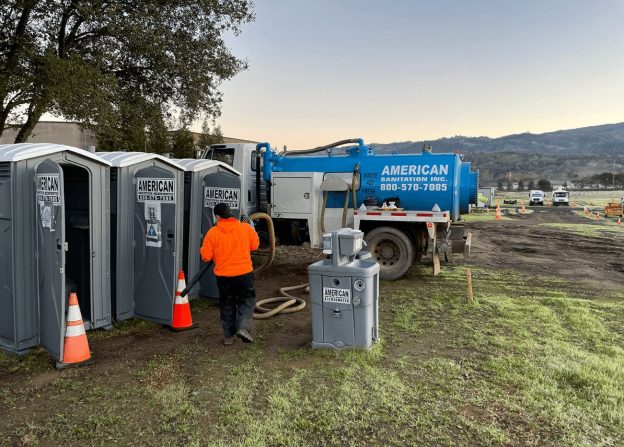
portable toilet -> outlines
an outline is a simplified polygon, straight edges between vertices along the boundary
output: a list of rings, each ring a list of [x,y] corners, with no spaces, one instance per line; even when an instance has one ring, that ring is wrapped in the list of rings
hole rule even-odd
[[[54,144],[9,144],[0,147],[0,347],[8,351],[19,352],[41,344],[61,362],[65,331],[65,311],[70,291],[77,293],[81,312],[86,329],[111,326],[110,294],[109,213],[109,163],[92,153],[77,148]]]
[[[134,317],[171,325],[178,273],[182,266],[183,194],[183,168],[174,161],[156,154],[139,152],[99,152],[99,156],[111,164],[110,188],[111,196],[111,218],[112,300],[113,313],[116,320],[123,320]]]
[[[216,224],[216,220],[212,210],[217,203],[228,203],[235,217],[240,218],[241,188],[241,174],[229,165],[220,161],[201,159],[181,159],[176,161],[185,169],[184,178],[184,269],[190,279],[200,271],[202,263],[199,251],[204,237],[208,230]],[[217,299],[219,294],[212,266],[209,271],[200,279],[199,288],[195,287],[191,292],[193,296]]]

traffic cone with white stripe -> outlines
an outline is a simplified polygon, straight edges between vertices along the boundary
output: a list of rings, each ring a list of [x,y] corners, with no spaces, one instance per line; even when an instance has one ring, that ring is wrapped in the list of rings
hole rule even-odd
[[[186,287],[184,272],[180,270],[178,277],[177,292],[176,290],[173,312],[173,316],[171,328],[175,331],[183,331],[197,327],[197,324],[192,321],[190,306],[187,296],[183,297],[182,298],[181,293]]]
[[[616,225],[621,225],[621,219],[619,216],[616,222]]]
[[[76,293],[71,293],[69,297],[69,305],[67,315],[67,320],[62,362],[57,363],[57,368],[62,368],[72,366],[79,366],[88,363],[91,358],[91,355]]]
[[[499,206],[497,206],[495,215],[495,219],[498,220],[502,219],[502,214]]]

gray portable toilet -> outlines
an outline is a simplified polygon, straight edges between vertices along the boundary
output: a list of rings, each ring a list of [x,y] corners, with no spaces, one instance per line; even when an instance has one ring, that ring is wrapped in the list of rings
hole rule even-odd
[[[111,256],[113,268],[112,283],[112,305],[115,319],[122,320],[135,317],[171,326],[178,271],[182,268],[183,192],[183,168],[174,161],[156,154],[139,152],[100,152],[96,154],[111,163]]]
[[[187,274],[187,278],[192,278],[200,271],[202,262],[199,251],[205,235],[210,228],[215,225],[214,206],[219,203],[228,203],[235,217],[240,218],[241,188],[241,174],[230,166],[220,161],[200,159],[181,159],[176,161],[185,169],[184,180],[184,214],[185,218],[184,243],[184,270]],[[212,266],[209,271],[202,277],[199,283],[199,288],[195,287],[191,292],[193,296],[218,299],[219,294]]]
[[[13,352],[19,352],[41,344],[61,362],[65,330],[65,310],[70,292],[77,292],[82,316],[87,329],[111,326],[110,295],[109,163],[92,153],[77,148],[54,144],[8,144],[0,147],[0,347]]]

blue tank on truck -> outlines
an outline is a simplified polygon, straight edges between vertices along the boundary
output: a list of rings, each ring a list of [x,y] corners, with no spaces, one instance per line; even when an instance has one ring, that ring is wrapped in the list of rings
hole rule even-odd
[[[434,153],[430,151],[408,154],[376,154],[374,147],[366,146],[362,139],[357,139],[357,145],[338,149],[329,149],[322,155],[309,155],[304,152],[300,156],[296,151],[277,154],[268,143],[258,143],[258,150],[265,148],[263,172],[264,180],[270,182],[273,172],[305,172],[346,173],[359,169],[360,185],[356,197],[358,204],[367,203],[376,203],[380,205],[385,201],[399,199],[400,207],[409,210],[430,210],[436,205],[442,210],[450,210],[452,221],[457,221],[462,214],[468,213],[470,204],[476,204],[478,185],[478,173],[471,171],[471,163],[463,161],[461,155],[454,153]],[[328,199],[327,208],[342,208],[344,204],[344,195],[335,194]]]

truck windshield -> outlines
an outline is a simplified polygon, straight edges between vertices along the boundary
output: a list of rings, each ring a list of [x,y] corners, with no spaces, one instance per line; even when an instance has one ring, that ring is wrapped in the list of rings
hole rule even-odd
[[[558,197],[566,197],[567,195],[567,193],[563,192],[562,192],[555,193],[555,196]]]
[[[234,152],[235,152],[233,148],[212,148],[208,150],[205,158],[213,160],[220,161],[229,165],[233,167],[234,159]]]

